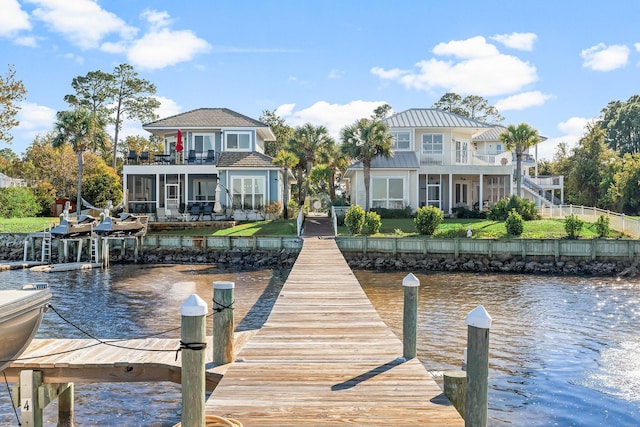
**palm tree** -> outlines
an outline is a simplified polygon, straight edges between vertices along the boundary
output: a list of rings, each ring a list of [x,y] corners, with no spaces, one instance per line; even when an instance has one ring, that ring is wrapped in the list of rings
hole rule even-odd
[[[295,167],[299,162],[298,157],[293,153],[289,151],[283,150],[279,150],[276,157],[273,159],[273,163],[283,168],[283,210],[284,218],[288,219],[288,170]]]
[[[309,190],[310,176],[312,168],[317,161],[324,162],[327,160],[327,154],[335,142],[330,136],[326,127],[322,126],[316,126],[309,123],[295,129],[293,138],[290,140],[288,145],[304,165],[306,177],[304,196],[308,196]]]
[[[388,127],[382,121],[367,119],[357,120],[353,125],[345,127],[341,132],[342,146],[342,151],[353,159],[362,162],[364,174],[365,202],[365,211],[369,211],[370,191],[370,176],[371,162],[376,156],[391,157],[392,136],[388,133]]]
[[[71,145],[78,158],[78,183],[76,215],[80,217],[82,199],[81,194],[83,166],[83,153],[90,148],[104,144],[108,137],[104,131],[104,125],[97,115],[91,113],[84,109],[76,109],[78,110],[62,111],[57,113],[57,120],[55,124],[55,135],[52,141],[53,147],[59,147],[67,143]]]
[[[540,138],[537,130],[525,123],[521,123],[516,126],[514,125],[509,125],[504,132],[500,134],[500,140],[505,144],[505,148],[509,151],[515,151],[516,157],[516,169],[517,195],[521,197],[522,177],[522,156],[524,151],[538,143]]]

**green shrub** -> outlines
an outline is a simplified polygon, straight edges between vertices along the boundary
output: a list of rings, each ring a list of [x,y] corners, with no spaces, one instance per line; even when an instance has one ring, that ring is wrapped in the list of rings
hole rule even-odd
[[[363,208],[358,205],[352,205],[347,211],[345,215],[345,224],[350,234],[360,234],[365,220],[365,212]]]
[[[0,217],[7,218],[19,218],[32,217],[41,212],[42,208],[33,192],[29,188],[23,187],[8,187],[6,188],[0,188]]]
[[[444,217],[443,212],[439,209],[433,206],[426,206],[418,209],[414,221],[419,234],[424,235],[433,235],[435,231],[439,224],[443,221]]]
[[[606,215],[603,214],[598,217],[595,226],[598,237],[605,237],[609,234],[611,230],[610,223],[610,218]]]
[[[582,230],[584,223],[579,217],[573,214],[571,214],[565,217],[564,226],[565,230],[567,234],[570,239],[574,239],[578,238]]]
[[[364,219],[364,223],[362,227],[362,234],[367,235],[373,235],[378,233],[382,224],[380,215],[378,213],[371,211],[372,212],[367,212]]]
[[[332,205],[335,206],[348,206],[349,204],[349,203],[346,197],[342,196],[340,197],[338,197],[332,200]]]
[[[404,207],[406,208],[400,209],[374,208],[370,210],[379,214],[381,218],[389,219],[412,218],[412,208],[409,206]]]
[[[300,208],[300,207],[296,201],[292,199],[288,201],[287,206],[287,212],[289,219],[291,219],[296,218],[299,212]]]
[[[522,219],[526,221],[531,220],[540,219],[539,214],[534,202],[530,200],[514,195],[510,196],[512,197],[502,199],[491,208],[488,218],[497,221],[505,221],[512,209],[515,209],[517,213],[521,215]]]
[[[520,236],[523,232],[524,226],[524,222],[522,216],[513,208],[509,213],[505,221],[506,230],[509,235],[516,236]]]

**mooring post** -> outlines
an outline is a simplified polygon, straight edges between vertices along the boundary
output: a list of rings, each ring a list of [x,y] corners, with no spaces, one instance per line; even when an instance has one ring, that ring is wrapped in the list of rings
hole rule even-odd
[[[489,331],[492,319],[483,306],[478,306],[477,308],[468,313],[466,320],[468,327],[467,356],[467,380],[465,396],[465,426],[470,427],[484,427],[487,425],[488,411],[488,365],[489,343]]]
[[[193,294],[181,305],[181,343],[182,365],[181,379],[182,389],[182,412],[181,423],[182,427],[205,427],[205,396],[206,326],[205,319],[208,309],[207,304],[197,294]]]
[[[461,370],[452,370],[443,372],[443,391],[445,395],[457,410],[464,420],[465,395],[466,391],[466,372]]]
[[[402,281],[404,292],[403,330],[403,356],[406,360],[417,357],[417,322],[418,300],[418,290],[420,283],[419,279],[411,272]]]
[[[233,361],[234,349],[234,319],[233,314],[234,294],[235,282],[213,282],[213,363],[216,365],[221,365],[229,363]]]
[[[58,397],[58,422],[57,427],[74,427],[74,423],[73,419],[74,415],[74,387],[73,383],[69,383],[67,388],[63,391],[62,391]]]

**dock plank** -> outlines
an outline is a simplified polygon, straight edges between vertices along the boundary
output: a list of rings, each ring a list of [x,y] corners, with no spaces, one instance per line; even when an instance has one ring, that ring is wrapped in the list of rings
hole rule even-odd
[[[412,426],[419,425],[462,426],[464,422],[418,359],[402,360],[402,343],[382,321],[366,296],[333,240],[306,238],[301,252],[266,322],[241,350],[208,400],[206,406],[207,414],[236,418],[245,426],[374,425]]]

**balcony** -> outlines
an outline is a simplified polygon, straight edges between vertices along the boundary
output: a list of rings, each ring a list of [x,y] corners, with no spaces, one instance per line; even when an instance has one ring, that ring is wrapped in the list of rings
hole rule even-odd
[[[421,165],[453,165],[458,166],[462,165],[481,166],[506,166],[515,163],[515,157],[509,152],[502,152],[498,153],[472,150],[445,150],[441,153],[420,153],[420,161]]]
[[[181,153],[171,152],[172,153],[160,152],[156,153],[142,152],[139,154],[135,151],[130,151],[125,162],[126,165],[191,165],[215,165],[220,154],[212,150],[202,151],[188,150]]]

